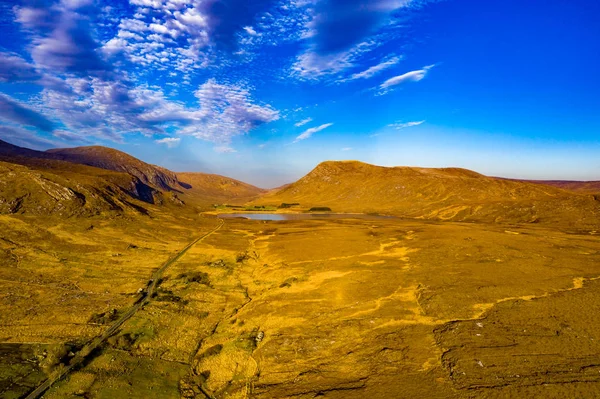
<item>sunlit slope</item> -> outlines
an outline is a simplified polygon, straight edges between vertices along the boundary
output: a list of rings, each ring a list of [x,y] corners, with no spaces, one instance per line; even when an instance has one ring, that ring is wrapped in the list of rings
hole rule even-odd
[[[303,178],[279,191],[267,194],[255,202],[274,204],[298,202],[302,207],[327,206],[338,212],[373,212],[420,218],[462,221],[555,222],[590,225],[597,224],[600,211],[600,204],[592,195],[572,193],[558,188],[531,183],[513,181],[488,177],[469,170],[454,168],[432,169],[408,167],[381,167],[354,161],[333,162],[329,161],[320,164]]]
[[[0,141],[0,161],[4,162],[0,182],[1,213],[39,213],[48,212],[68,215],[96,213],[109,209],[118,211],[132,206],[145,208],[147,204],[175,207],[174,211],[187,204],[205,209],[212,208],[212,204],[243,204],[262,194],[264,190],[224,176],[200,173],[185,173],[177,174],[164,168],[149,164],[115,149],[97,146],[50,150],[43,152],[20,147]],[[45,190],[40,181],[55,182],[60,188],[56,192]],[[61,191],[73,193],[59,200],[55,198]],[[93,198],[100,199],[101,204],[96,202]],[[143,202],[136,205],[136,201]]]
[[[174,193],[162,191],[154,186],[147,184],[135,175],[124,172],[109,170],[61,160],[54,154],[24,148],[0,141],[0,160],[3,164],[3,171],[0,175],[0,199],[3,205],[0,213],[31,213],[36,214],[55,213],[68,216],[97,214],[109,211],[121,212],[129,210],[145,213],[147,204],[173,204],[179,207],[182,203]],[[66,196],[58,195],[62,191]]]
[[[549,181],[534,181],[535,183],[542,184],[562,188],[562,189],[580,192],[593,193],[600,194],[600,181],[570,181],[554,180]]]
[[[80,147],[48,150],[46,153],[51,154],[59,159],[70,162],[92,166],[104,169],[127,173],[138,178],[144,183],[164,191],[181,190],[182,188],[178,182],[176,174],[164,168],[146,163],[128,154],[114,149],[101,146],[89,146],[85,147]]]
[[[214,174],[196,173],[177,173],[178,180],[186,187],[181,197],[186,203],[201,206],[209,206],[213,204],[243,204],[256,198],[266,191],[246,183],[230,178]]]
[[[35,165],[23,165],[0,161],[0,214],[23,214],[44,215],[55,214],[61,216],[86,216],[127,212],[144,213],[145,198],[153,196],[138,179],[127,174],[100,170],[79,165],[75,167],[66,163],[46,160]]]

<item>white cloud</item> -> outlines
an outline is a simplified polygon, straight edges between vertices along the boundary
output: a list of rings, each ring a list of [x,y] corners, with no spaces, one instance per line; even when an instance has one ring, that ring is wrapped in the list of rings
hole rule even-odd
[[[259,34],[250,26],[247,26],[243,28],[246,33],[252,36],[255,36]]]
[[[367,79],[372,77],[380,72],[397,64],[402,60],[402,57],[394,57],[384,61],[365,70],[359,73],[356,73],[350,76],[349,80],[362,79]]]
[[[335,74],[353,66],[348,53],[337,54],[321,56],[311,51],[299,55],[296,62],[292,68],[293,74],[297,75],[299,78],[313,80],[325,75]]]
[[[295,123],[296,128],[297,127],[300,127],[312,121],[313,119],[310,117]]]
[[[336,75],[342,75],[344,71],[355,66],[358,59],[365,53],[378,46],[377,42],[372,41],[360,43],[347,51],[337,53],[321,55],[314,50],[310,49],[299,55],[292,67],[292,75],[302,80],[316,80],[327,76]]]
[[[345,147],[340,150],[342,151],[351,151],[352,149],[352,147]]]
[[[398,122],[388,125],[388,127],[390,127],[394,128],[398,130],[406,128],[411,127],[417,126],[422,124],[426,121],[424,120],[420,121],[414,121],[402,123],[403,122]]]
[[[429,70],[433,68],[436,65],[429,65],[419,70],[411,71],[401,75],[390,78],[380,85],[380,89],[385,90],[391,87],[407,82],[411,81],[413,82],[417,82],[425,78]]]
[[[158,139],[160,140],[155,140],[156,143],[163,144],[167,145],[168,148],[173,148],[179,145],[179,144],[181,140],[182,139],[178,138],[166,137],[168,138]]]
[[[218,146],[214,148],[214,151],[218,153],[236,153],[237,151],[231,147],[226,145],[222,145],[224,146]]]
[[[324,124],[317,127],[310,128],[308,129],[298,136],[296,138],[294,142],[296,142],[310,138],[313,134],[321,131],[333,125],[333,123],[326,123],[328,124]]]
[[[248,90],[240,86],[218,84],[214,79],[210,79],[198,88],[195,94],[199,101],[201,108],[193,116],[195,123],[183,128],[179,133],[192,135],[199,138],[222,143],[229,143],[232,137],[246,133],[259,126],[279,119],[279,112],[268,105],[259,105],[254,102]]]

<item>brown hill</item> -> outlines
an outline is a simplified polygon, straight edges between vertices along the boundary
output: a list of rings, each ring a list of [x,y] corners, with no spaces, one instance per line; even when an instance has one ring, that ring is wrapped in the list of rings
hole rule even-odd
[[[320,164],[303,178],[275,193],[269,193],[256,201],[262,204],[273,204],[299,202],[303,207],[326,206],[338,212],[369,212],[390,214],[408,217],[462,221],[546,222],[593,225],[598,223],[600,212],[600,204],[592,195],[573,193],[555,187],[488,177],[469,170],[454,168],[435,169],[407,167],[381,167],[354,161],[333,162],[329,161]]]
[[[538,180],[530,182],[552,186],[568,190],[581,192],[594,193],[600,193],[600,181],[573,181],[551,180]]]
[[[57,214],[63,216],[87,216],[111,213],[135,212],[147,213],[143,202],[138,201],[153,195],[138,179],[130,175],[52,160],[34,161],[26,165],[0,161],[0,214],[33,214],[40,215]]]
[[[183,183],[186,188],[182,197],[185,202],[199,206],[207,207],[213,204],[226,204],[241,205],[254,199],[267,191],[252,185],[230,178],[214,174],[196,173],[177,173],[177,178]]]
[[[158,205],[172,204],[184,205],[178,195],[193,205],[208,209],[215,203],[242,204],[255,198],[265,191],[251,185],[219,175],[196,173],[177,174],[164,168],[148,164],[120,151],[100,146],[50,150],[43,152],[16,146],[0,140],[0,162],[4,163],[0,178],[0,213],[19,212],[46,212],[66,214],[83,214],[98,213],[86,207],[101,211],[109,209],[120,211],[128,207],[144,208],[144,204],[136,204],[136,200]],[[45,190],[44,184],[32,184],[46,180],[57,184],[56,192]],[[75,197],[62,197],[55,194],[61,191],[74,193]],[[97,204],[89,199],[93,197],[102,199],[103,204]],[[103,203],[121,204],[107,206]],[[49,182],[46,188],[52,186]]]
[[[123,194],[130,197],[129,200],[137,200],[152,204],[157,203],[163,203],[165,196],[160,190],[148,185],[136,176],[126,173],[113,171],[61,160],[61,156],[46,152],[37,151],[17,146],[0,141],[0,161],[24,166],[31,170],[51,174],[55,177],[68,177],[78,184],[89,185],[90,188],[101,188],[107,185],[111,186],[108,195],[113,191],[115,196]],[[170,194],[166,197],[178,201],[174,195]],[[32,192],[36,190],[36,186],[31,186]]]
[[[146,163],[130,155],[115,149],[99,146],[89,146],[87,147],[82,147],[55,149],[48,150],[46,153],[51,155],[57,159],[104,169],[127,173],[138,178],[144,183],[164,191],[179,191],[183,188],[177,179],[176,174],[164,168]]]

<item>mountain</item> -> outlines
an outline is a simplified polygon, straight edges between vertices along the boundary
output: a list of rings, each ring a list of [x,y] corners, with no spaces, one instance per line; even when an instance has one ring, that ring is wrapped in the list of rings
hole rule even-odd
[[[126,212],[147,213],[143,203],[151,194],[138,179],[130,175],[52,160],[31,159],[27,164],[0,161],[0,214],[12,214],[16,213],[41,215],[56,214],[63,216],[89,216],[109,213],[113,214]]]
[[[69,162],[81,164],[114,171],[127,173],[140,179],[143,183],[163,191],[179,191],[183,188],[180,184],[175,173],[164,168],[146,163],[130,155],[115,149],[99,146],[89,146],[83,147],[52,149],[45,152],[55,158]]]
[[[575,193],[553,187],[527,182],[520,182],[485,176],[469,170],[456,168],[381,167],[356,161],[329,161],[322,163],[298,181],[278,191],[269,193],[254,202],[263,204],[300,203],[302,207],[327,206],[338,212],[370,212],[420,218],[460,221],[522,222],[540,222],[574,224],[598,224],[600,213],[600,204],[592,195]]]
[[[267,191],[252,185],[230,178],[214,174],[196,173],[177,173],[177,178],[186,188],[183,192],[182,198],[185,202],[199,206],[210,206],[213,204],[227,204],[240,205],[257,198]]]
[[[99,146],[49,150],[44,152],[16,146],[0,140],[0,213],[58,213],[62,215],[84,215],[95,214],[110,210],[120,212],[129,209],[146,212],[148,204],[184,206],[184,201],[198,207],[209,209],[215,203],[242,204],[255,198],[265,191],[251,185],[219,175],[196,173],[175,173],[162,167],[151,165],[118,150]]]

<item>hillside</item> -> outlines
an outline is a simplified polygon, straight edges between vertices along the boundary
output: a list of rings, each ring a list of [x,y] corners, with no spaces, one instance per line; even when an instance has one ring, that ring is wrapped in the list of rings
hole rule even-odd
[[[181,197],[186,203],[193,204],[199,206],[210,206],[214,204],[228,204],[241,205],[256,198],[266,191],[249,184],[230,178],[214,174],[196,173],[186,173],[177,173],[178,179],[187,187]]]
[[[600,193],[600,181],[574,181],[552,180],[538,180],[531,182],[535,183],[547,185],[573,191],[591,193]]]
[[[98,146],[51,150],[43,152],[16,146],[0,140],[0,160],[2,167],[0,177],[0,213],[58,213],[62,215],[82,215],[93,214],[107,210],[123,211],[127,208],[145,209],[145,204],[182,206],[186,203],[205,209],[211,208],[214,203],[242,204],[259,196],[264,190],[242,182],[219,175],[199,173],[175,173],[162,167],[151,165],[118,150]]]
[[[146,163],[126,153],[110,148],[99,146],[90,146],[86,147],[81,147],[57,149],[52,149],[45,152],[51,154],[54,158],[66,161],[114,171],[127,173],[138,178],[144,183],[163,191],[179,191],[183,188],[178,181],[176,174],[164,168]]]
[[[147,187],[136,178],[123,173],[103,171],[99,173],[91,168],[80,166],[75,168],[69,164],[51,161],[33,162],[27,166],[9,162],[0,162],[0,214],[24,214],[43,215],[56,214],[60,216],[87,216],[128,212],[147,213],[144,204],[152,194]]]
[[[372,212],[419,218],[461,221],[522,222],[546,222],[591,225],[597,224],[600,213],[600,204],[592,195],[572,193],[561,189],[528,182],[520,182],[488,177],[469,170],[454,168],[433,169],[408,167],[381,167],[354,161],[333,162],[329,161],[320,164],[303,178],[279,191],[265,195],[256,203],[277,205],[284,202],[298,202],[304,207],[327,206],[338,212]]]

